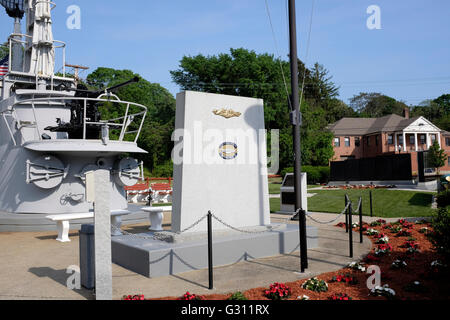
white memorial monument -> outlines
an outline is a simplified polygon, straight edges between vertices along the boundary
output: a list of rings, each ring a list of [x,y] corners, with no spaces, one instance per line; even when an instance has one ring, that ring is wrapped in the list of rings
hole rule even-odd
[[[173,138],[175,145],[173,154],[174,164],[174,183],[172,225],[172,232],[178,232],[190,226],[209,211],[227,223],[237,228],[270,225],[270,213],[268,187],[266,141],[263,100],[259,99],[187,91],[177,94],[176,128]],[[206,231],[206,220],[189,230],[193,232]],[[227,229],[224,225],[214,220],[213,230]]]

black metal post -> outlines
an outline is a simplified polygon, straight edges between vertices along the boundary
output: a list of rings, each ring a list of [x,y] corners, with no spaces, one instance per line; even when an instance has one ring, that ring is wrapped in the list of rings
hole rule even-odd
[[[207,223],[208,225],[208,263],[209,283],[209,290],[213,290],[213,258],[212,237],[212,215],[211,211],[208,211]]]
[[[360,243],[363,243],[363,216],[362,205],[363,207],[362,201],[362,197],[360,197],[359,217],[360,239]]]
[[[307,254],[306,220],[306,212],[302,209],[301,188],[301,116],[299,98],[298,60],[297,45],[296,17],[295,0],[289,0],[289,12],[290,50],[291,84],[292,93],[291,100],[291,114],[290,116],[293,127],[294,162],[294,174],[295,206],[295,211],[299,211],[300,245],[300,261],[301,273],[308,267]]]
[[[348,210],[349,229],[349,250],[350,258],[353,258],[353,236],[352,219],[352,213],[353,207],[352,209],[352,204],[350,203]]]
[[[372,191],[371,189],[369,193],[370,197],[370,216],[373,217],[373,213],[372,198]]]
[[[345,210],[345,221],[346,233],[348,233],[348,210],[349,209]],[[347,208],[348,202],[348,197],[349,196],[345,195],[345,208]]]

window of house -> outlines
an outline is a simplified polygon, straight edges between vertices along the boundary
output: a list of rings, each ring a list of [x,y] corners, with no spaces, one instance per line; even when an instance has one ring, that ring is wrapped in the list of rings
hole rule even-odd
[[[410,138],[409,141],[410,139],[410,144],[413,145],[415,144],[415,136],[414,135],[410,135],[409,138]]]
[[[399,140],[398,138],[399,142],[399,145],[403,145],[403,135],[398,136]]]
[[[370,146],[370,137],[366,137],[366,142],[367,146]]]
[[[334,139],[334,146],[336,147],[340,147],[340,139],[341,138],[337,137],[335,138]]]
[[[349,137],[345,137],[345,145],[346,147],[350,147],[350,138]]]
[[[434,143],[436,140],[436,136],[437,135],[433,134],[432,133],[431,138],[432,143]]]
[[[394,144],[394,138],[392,134],[391,134],[389,135],[388,136],[388,144],[390,145]]]
[[[426,144],[426,135],[420,135],[420,144]]]
[[[377,147],[379,143],[379,136],[377,136],[379,135],[375,136],[375,143]]]
[[[450,146],[450,138],[448,137],[445,138],[446,144],[446,146]]]
[[[360,138],[359,137],[355,137],[355,146],[358,147],[360,146]]]

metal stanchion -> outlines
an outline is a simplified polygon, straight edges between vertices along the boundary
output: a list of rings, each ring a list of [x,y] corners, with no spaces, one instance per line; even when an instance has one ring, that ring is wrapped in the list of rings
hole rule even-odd
[[[345,219],[346,233],[348,233],[348,210],[346,210],[345,215]],[[348,203],[348,197],[349,196],[345,195],[345,207],[347,207]]]
[[[360,197],[359,215],[359,220],[360,238],[360,243],[363,243],[363,220],[362,203],[362,197]]]
[[[301,273],[304,273],[306,268],[308,268],[307,247],[306,225],[306,211],[304,210],[300,210],[299,213],[299,228],[300,248],[299,246],[300,252],[300,259]]]
[[[373,213],[372,198],[372,191],[371,189],[369,193],[370,197],[370,216],[373,217]]]
[[[350,203],[348,210],[349,234],[349,246],[350,258],[353,258],[353,236],[352,219],[352,204]]]
[[[209,283],[209,290],[213,290],[213,259],[212,238],[212,215],[211,211],[208,211],[207,221],[208,229],[208,263]]]

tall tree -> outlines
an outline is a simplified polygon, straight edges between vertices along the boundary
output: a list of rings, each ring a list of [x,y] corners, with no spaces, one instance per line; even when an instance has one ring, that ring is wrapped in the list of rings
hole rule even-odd
[[[447,159],[447,155],[446,155],[444,150],[440,148],[438,141],[435,140],[431,147],[429,149],[428,158],[429,164],[431,167],[436,169],[437,173],[438,176],[439,174],[440,168],[444,166]]]
[[[350,101],[350,106],[364,117],[380,117],[392,114],[403,115],[404,110],[407,106],[405,103],[398,101],[391,97],[384,95],[380,93],[360,93],[359,95],[355,95]]]
[[[0,45],[0,59],[1,59],[8,55],[9,53],[9,48],[7,44],[4,44]]]

